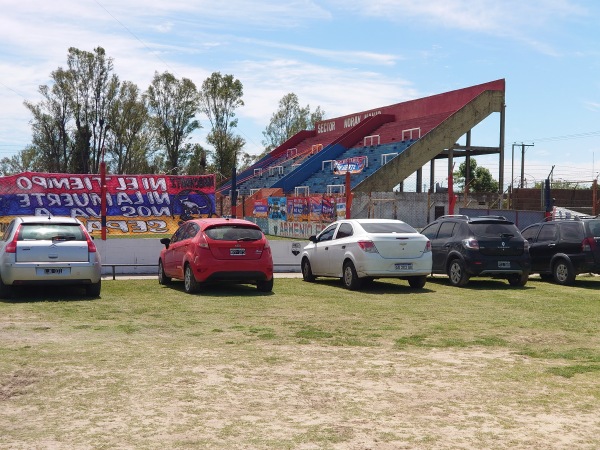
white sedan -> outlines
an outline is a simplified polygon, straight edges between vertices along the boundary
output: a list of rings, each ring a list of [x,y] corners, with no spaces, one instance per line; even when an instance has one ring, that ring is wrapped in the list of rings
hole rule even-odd
[[[360,288],[364,281],[371,281],[377,278],[398,278],[407,280],[411,288],[423,288],[432,268],[432,255],[430,241],[405,222],[391,219],[348,219],[334,222],[317,235],[309,237],[310,243],[304,247],[301,263],[303,279],[310,282],[319,276],[341,278],[346,288],[353,290]]]

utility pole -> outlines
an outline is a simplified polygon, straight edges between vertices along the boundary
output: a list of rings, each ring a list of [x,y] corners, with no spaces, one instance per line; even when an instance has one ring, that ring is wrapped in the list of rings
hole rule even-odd
[[[532,147],[535,145],[533,144],[527,144],[521,143],[522,154],[521,159],[521,167],[520,186],[518,187],[523,188],[524,186],[524,163],[525,151],[525,147]]]

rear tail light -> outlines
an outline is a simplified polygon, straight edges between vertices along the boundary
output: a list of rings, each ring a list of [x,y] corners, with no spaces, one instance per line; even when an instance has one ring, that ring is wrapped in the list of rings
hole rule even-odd
[[[527,251],[529,250],[530,246],[530,244],[528,240],[524,239],[524,250]]]
[[[596,242],[594,238],[585,238],[582,242],[582,249],[584,252],[588,252],[592,251],[596,249]]]
[[[18,237],[20,233],[21,229],[21,225],[19,225],[17,230],[16,231],[12,240],[5,247],[5,253],[16,253],[17,243]]]
[[[82,230],[86,238],[89,253],[93,253],[97,252],[97,248],[91,237],[85,228],[82,225]]]
[[[431,242],[429,241],[427,241],[426,246],[424,252],[424,253],[431,252]]]
[[[477,240],[472,238],[470,238],[462,240],[462,243],[465,248],[475,250],[479,250],[479,244]]]
[[[378,251],[375,245],[372,241],[358,241],[357,243],[362,250],[367,253],[378,253]]]
[[[201,248],[205,249],[209,249],[209,245],[206,239],[206,235],[205,234],[201,232],[199,236],[198,242],[198,246]]]

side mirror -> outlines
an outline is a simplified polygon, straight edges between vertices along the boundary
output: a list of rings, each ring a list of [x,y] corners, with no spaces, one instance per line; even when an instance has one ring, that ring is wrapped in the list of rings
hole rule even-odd
[[[309,241],[313,243],[317,243],[317,240],[316,235],[313,235],[309,237]]]
[[[163,238],[161,239],[160,240],[161,244],[165,245],[165,246],[168,250],[171,240],[170,238]]]

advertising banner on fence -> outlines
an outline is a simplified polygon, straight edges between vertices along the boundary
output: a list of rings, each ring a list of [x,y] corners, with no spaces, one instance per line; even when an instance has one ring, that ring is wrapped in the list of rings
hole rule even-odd
[[[290,221],[303,222],[308,221],[309,211],[309,197],[288,197],[287,220]]]
[[[348,172],[352,174],[359,173],[363,171],[366,166],[367,158],[366,156],[358,156],[339,160],[335,160],[333,163],[333,170],[334,174],[345,174]]]
[[[254,205],[253,216],[256,217],[267,218],[268,216],[269,209],[268,200],[264,198],[262,199],[255,199],[254,201]]]
[[[106,225],[108,234],[154,234],[173,233],[181,222],[194,218],[215,216],[215,175],[191,176],[149,175],[106,175]],[[0,226],[5,227],[14,216],[29,215],[51,215],[76,217],[84,223],[90,232],[101,232],[101,180],[98,174],[56,174],[25,172],[20,174],[0,178]]]
[[[286,197],[268,197],[268,218],[278,220],[287,220],[286,201]]]

